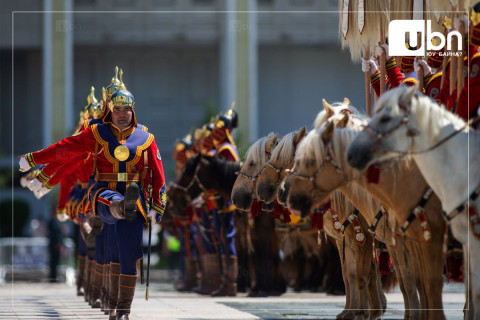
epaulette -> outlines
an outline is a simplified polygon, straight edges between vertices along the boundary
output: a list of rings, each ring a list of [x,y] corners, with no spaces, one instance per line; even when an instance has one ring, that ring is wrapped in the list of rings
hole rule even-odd
[[[440,92],[440,86],[442,74],[442,72],[437,72],[430,77],[428,81],[424,86],[424,93],[432,99],[438,102],[438,104],[442,102],[436,99],[438,96]],[[438,86],[434,85],[434,84],[438,82]]]
[[[419,82],[418,81],[417,79],[412,77],[409,77],[405,79],[401,82],[404,83],[408,85],[415,85]]]
[[[378,70],[372,75],[371,76],[371,83],[372,85],[379,81],[380,79],[380,72]]]

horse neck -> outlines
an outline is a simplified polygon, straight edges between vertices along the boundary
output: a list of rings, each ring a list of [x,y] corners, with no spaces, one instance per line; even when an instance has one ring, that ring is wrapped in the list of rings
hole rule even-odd
[[[212,180],[214,188],[226,198],[230,199],[233,186],[235,182],[236,178],[235,172],[240,169],[240,164],[236,162],[230,161],[219,161],[219,158],[214,167],[208,175]]]
[[[369,193],[377,200],[384,205],[387,210],[395,215],[398,221],[405,221],[413,208],[417,205],[428,186],[417,166],[413,163],[408,165],[405,160],[399,160],[399,163],[392,165],[387,164],[381,167],[380,178],[378,183],[370,183],[364,175],[353,181]]]
[[[473,192],[480,182],[480,173],[477,169],[480,156],[478,147],[479,139],[479,133],[474,130],[470,130],[470,138],[466,132],[460,133],[429,152],[414,155],[413,157],[421,172],[427,182],[441,200],[444,211],[450,212],[466,200],[471,192]],[[469,171],[469,164],[472,169]]]

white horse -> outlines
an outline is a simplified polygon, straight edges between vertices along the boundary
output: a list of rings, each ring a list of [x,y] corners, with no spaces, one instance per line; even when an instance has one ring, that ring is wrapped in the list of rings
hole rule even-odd
[[[415,88],[398,87],[384,94],[377,102],[376,113],[366,128],[357,137],[349,147],[347,155],[349,164],[358,169],[364,170],[369,163],[380,161],[406,154],[411,155],[428,183],[441,200],[443,209],[451,223],[452,234],[463,244],[464,249],[466,284],[466,303],[465,318],[470,319],[480,319],[480,238],[473,233],[479,228],[478,222],[472,227],[468,220],[478,221],[478,214],[470,208],[480,209],[480,198],[476,197],[480,181],[480,132],[471,129],[463,120],[449,112],[426,96],[416,94]]]

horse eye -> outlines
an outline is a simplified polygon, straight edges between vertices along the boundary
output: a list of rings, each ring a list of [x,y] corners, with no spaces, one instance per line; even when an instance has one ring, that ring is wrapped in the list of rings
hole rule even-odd
[[[255,166],[255,162],[252,161],[249,165],[251,167]]]
[[[386,123],[390,121],[391,119],[391,117],[387,115],[385,115],[381,117],[380,120],[381,123]]]

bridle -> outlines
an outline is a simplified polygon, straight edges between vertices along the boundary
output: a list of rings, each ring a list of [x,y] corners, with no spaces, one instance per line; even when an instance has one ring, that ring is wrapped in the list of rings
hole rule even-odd
[[[272,163],[272,159],[269,159],[266,164],[268,166],[275,170],[277,174],[277,176],[274,182],[273,181],[273,186],[276,187],[280,184],[282,180],[281,178],[281,174],[290,163],[294,161],[297,144],[295,142],[294,145],[294,151],[292,155],[289,160],[285,162],[282,166],[278,167]]]
[[[255,193],[256,183],[257,180],[260,175],[265,171],[266,167],[267,164],[270,158],[271,154],[270,152],[265,151],[265,153],[267,156],[267,161],[262,167],[257,174],[253,175],[250,175],[241,171],[241,168],[240,170],[235,172],[235,173],[237,176],[241,176],[246,179],[252,181],[252,193]]]
[[[386,132],[382,132],[368,124],[363,127],[372,133],[376,138],[375,145],[387,151],[404,155],[414,155],[426,153],[433,150],[441,145],[457,134],[461,132],[471,124],[477,120],[473,117],[469,122],[464,124],[461,128],[454,131],[431,146],[424,150],[419,151],[415,152],[411,151],[407,151],[413,146],[415,137],[419,134],[418,130],[410,126],[409,117],[411,113],[409,109],[402,104],[398,102],[398,107],[404,112],[404,116],[402,120],[396,125],[387,131]],[[384,147],[381,143],[383,138],[387,137],[393,133],[402,126],[404,126],[408,129],[406,135],[412,139],[411,145],[404,151],[400,151]]]
[[[323,171],[328,164],[333,165],[337,172],[341,173],[343,176],[343,181],[346,181],[345,173],[341,167],[335,160],[332,155],[332,146],[330,140],[326,146],[326,155],[323,161],[315,172],[311,175],[306,175],[300,174],[295,172],[295,165],[293,169],[286,169],[287,173],[292,176],[300,179],[312,182],[312,188],[313,186],[312,192],[320,191],[325,192],[317,185],[316,180],[317,176]],[[338,187],[333,188],[335,189],[324,191],[329,193],[334,190],[338,188]]]
[[[200,168],[200,162],[199,162],[196,167],[194,172],[193,177],[187,186],[183,186],[175,182],[171,182],[170,185],[174,188],[178,189],[184,192],[187,196],[190,202],[192,200],[189,194],[189,190],[196,182],[200,188],[203,192],[208,192],[208,190],[202,183],[198,177],[198,173]]]

